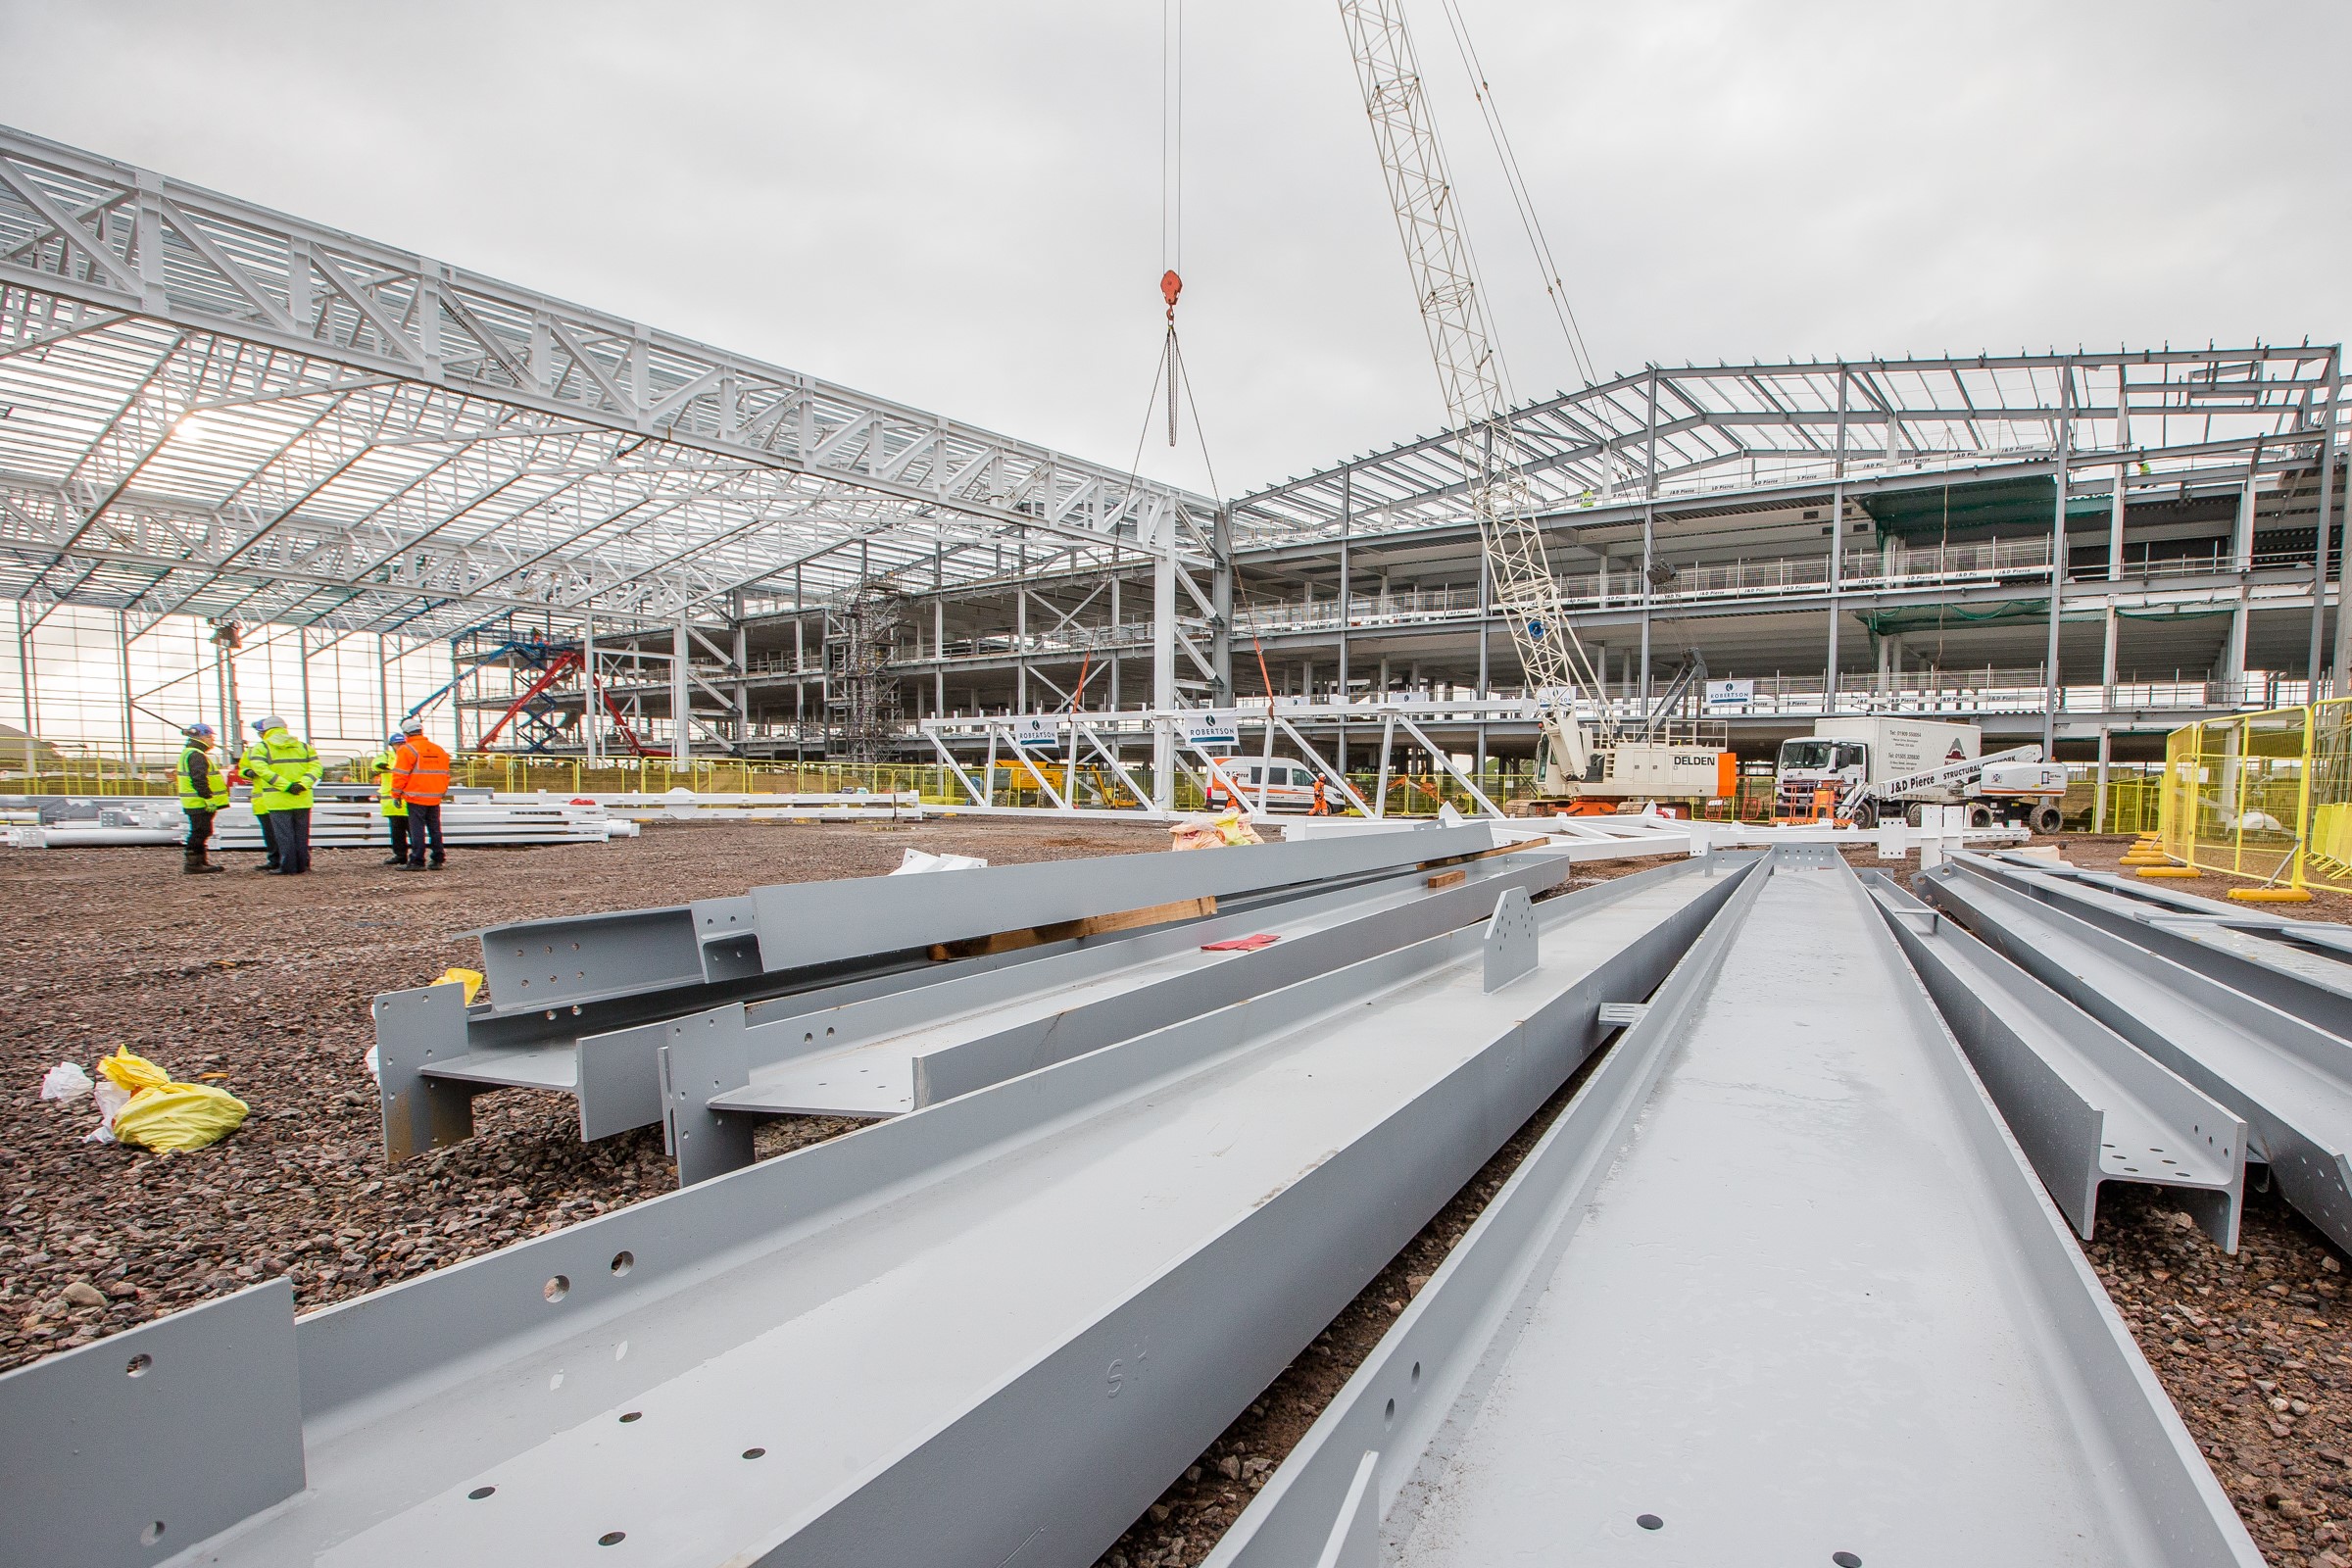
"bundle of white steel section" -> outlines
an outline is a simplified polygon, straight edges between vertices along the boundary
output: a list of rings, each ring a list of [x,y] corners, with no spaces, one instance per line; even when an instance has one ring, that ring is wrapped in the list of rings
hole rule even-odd
[[[611,817],[601,806],[526,797],[519,799],[452,798],[441,807],[445,843],[458,847],[522,846],[605,842],[615,837],[636,836],[637,824]],[[311,845],[316,850],[387,848],[386,820],[372,803],[321,800],[311,808]],[[259,824],[248,806],[238,802],[218,816],[212,847],[224,851],[260,851],[263,847]]]
[[[808,793],[710,793],[680,789],[662,793],[585,793],[562,798],[540,793],[498,792],[490,798],[501,804],[532,804],[560,800],[600,805],[610,815],[640,821],[698,821],[720,820],[790,821],[920,820],[926,811],[919,793],[912,791],[883,793],[852,792]]]

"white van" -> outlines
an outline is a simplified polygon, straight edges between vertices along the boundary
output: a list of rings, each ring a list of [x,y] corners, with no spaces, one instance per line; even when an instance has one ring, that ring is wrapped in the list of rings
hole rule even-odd
[[[1315,773],[1308,765],[1281,759],[1219,758],[1219,765],[1225,775],[1241,787],[1246,801],[1252,809],[1257,808],[1261,782],[1265,808],[1307,810],[1313,806]],[[1338,795],[1327,788],[1329,798]]]

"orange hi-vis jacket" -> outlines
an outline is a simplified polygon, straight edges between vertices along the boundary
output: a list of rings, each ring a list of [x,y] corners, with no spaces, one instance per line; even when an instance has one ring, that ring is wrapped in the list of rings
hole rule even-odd
[[[410,735],[394,751],[394,763],[390,781],[393,794],[400,800],[412,806],[438,806],[448,794],[451,775],[451,758],[447,751],[423,735]]]

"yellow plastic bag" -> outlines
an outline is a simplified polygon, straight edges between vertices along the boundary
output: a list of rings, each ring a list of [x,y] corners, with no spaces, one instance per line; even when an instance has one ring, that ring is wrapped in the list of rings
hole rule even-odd
[[[432,984],[462,983],[465,987],[464,1002],[469,1005],[484,983],[484,975],[478,971],[453,966],[444,971]]]
[[[165,1087],[171,1082],[169,1074],[157,1064],[119,1046],[115,1055],[100,1058],[98,1065],[100,1072],[107,1078],[135,1095],[139,1090]]]
[[[139,1092],[115,1117],[114,1130],[118,1141],[161,1152],[182,1152],[203,1148],[230,1134],[247,1118],[249,1106],[226,1092],[208,1084],[174,1084]]]
[[[110,1081],[133,1093],[113,1118],[112,1129],[117,1141],[161,1152],[182,1152],[207,1147],[233,1132],[246,1118],[250,1107],[233,1096],[212,1085],[174,1083],[161,1066],[119,1046],[116,1055],[100,1058],[99,1069]]]

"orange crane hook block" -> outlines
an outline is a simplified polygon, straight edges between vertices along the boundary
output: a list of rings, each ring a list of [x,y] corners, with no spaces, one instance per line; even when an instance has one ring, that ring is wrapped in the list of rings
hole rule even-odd
[[[1165,270],[1159,284],[1167,309],[1167,319],[1172,322],[1174,310],[1183,285],[1180,275],[1173,270]]]

